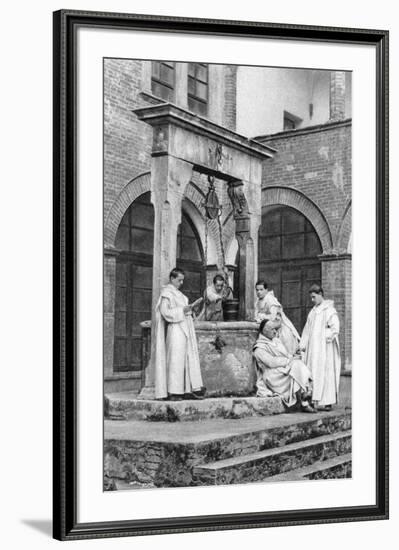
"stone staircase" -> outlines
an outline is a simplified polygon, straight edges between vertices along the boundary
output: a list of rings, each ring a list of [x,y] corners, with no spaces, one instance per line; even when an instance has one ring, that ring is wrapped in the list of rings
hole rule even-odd
[[[217,461],[194,467],[193,474],[195,485],[216,485],[242,483],[266,480],[270,477],[279,474],[282,481],[281,473],[295,472],[299,466],[314,465],[315,462],[325,461],[343,454],[347,456],[351,449],[351,430],[316,437],[312,439],[289,444],[282,447],[278,447],[245,455]],[[292,479],[288,474],[286,479]],[[330,469],[326,466],[323,470]]]
[[[201,420],[169,421],[146,421],[129,418],[122,420],[105,420],[105,467],[107,479],[113,479],[117,489],[131,489],[139,487],[168,487],[230,484],[266,481],[277,481],[351,477],[351,410],[343,408],[317,414],[295,413],[270,414],[266,416],[207,418]]]

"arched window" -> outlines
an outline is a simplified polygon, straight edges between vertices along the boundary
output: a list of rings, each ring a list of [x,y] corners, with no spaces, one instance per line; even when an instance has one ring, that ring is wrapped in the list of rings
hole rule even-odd
[[[141,331],[140,322],[151,319],[152,289],[153,247],[154,237],[154,211],[150,198],[151,193],[147,192],[136,199],[128,209],[124,215],[117,232],[115,245],[119,252],[116,264],[115,299],[114,354],[114,372],[141,371]],[[204,289],[203,256],[199,237],[189,217],[183,212],[177,236],[177,266],[185,270],[186,276],[182,290],[188,297],[190,302],[199,297]]]
[[[282,305],[285,312],[300,332],[303,328],[310,306],[308,291],[312,283],[321,283],[321,263],[318,257],[322,252],[321,243],[311,223],[298,211],[290,207],[282,206],[273,206],[262,208],[262,221],[259,233],[259,278],[264,278]]]

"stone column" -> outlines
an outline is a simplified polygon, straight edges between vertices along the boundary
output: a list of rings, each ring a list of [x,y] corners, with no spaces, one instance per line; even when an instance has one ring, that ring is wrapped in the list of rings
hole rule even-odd
[[[151,201],[154,207],[154,235],[153,268],[152,313],[152,320],[155,319],[154,310],[160,294],[161,287],[168,282],[169,273],[176,266],[176,250],[178,226],[181,222],[181,205],[185,189],[191,179],[193,168],[191,164],[166,154],[161,155],[154,153],[151,164]],[[154,398],[154,372],[150,361],[146,367],[145,386],[141,393],[141,397]],[[152,355],[155,342],[154,331],[156,325],[153,321],[151,329],[151,353]]]
[[[330,78],[330,121],[336,121],[345,119],[345,72],[341,71],[332,71]]]
[[[260,186],[246,182],[235,182],[229,186],[229,194],[234,209],[235,231],[239,249],[239,295],[240,300],[239,315],[239,320],[250,320],[254,319],[255,298],[255,286],[258,270],[258,233],[261,220],[261,209]]]
[[[116,276],[116,259],[119,253],[116,249],[106,248],[104,251],[104,332],[104,374],[105,380],[113,375],[114,336],[115,314],[115,298]]]
[[[238,242],[239,252],[239,320],[247,320],[247,308],[250,307],[250,298],[247,294],[247,278],[251,263],[247,253],[249,251],[251,256],[254,256],[251,252],[251,242],[249,228],[249,218],[243,218],[239,219],[236,219],[236,237]]]

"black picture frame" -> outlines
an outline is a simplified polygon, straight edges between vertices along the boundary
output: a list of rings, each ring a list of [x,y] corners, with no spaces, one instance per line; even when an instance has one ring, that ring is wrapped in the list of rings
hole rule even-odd
[[[53,425],[54,447],[53,502],[54,538],[64,540],[234,529],[370,520],[388,519],[388,48],[389,32],[385,30],[374,30],[252,22],[214,20],[162,16],[61,10],[53,13],[54,35],[53,81],[54,85],[54,141],[53,164],[54,192],[54,356],[54,408]],[[376,421],[376,504],[372,506],[293,510],[288,511],[230,514],[92,523],[77,523],[77,336],[76,318],[77,296],[77,202],[76,159],[76,64],[77,56],[76,31],[80,26],[114,29],[128,29],[266,38],[373,45],[376,49],[377,84],[376,161],[377,256],[376,261],[377,290]]]

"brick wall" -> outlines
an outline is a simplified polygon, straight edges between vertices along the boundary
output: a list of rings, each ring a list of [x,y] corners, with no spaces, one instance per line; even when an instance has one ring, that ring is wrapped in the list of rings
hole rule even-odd
[[[324,216],[330,229],[334,248],[338,247],[340,229],[351,198],[351,121],[344,121],[296,131],[284,132],[270,136],[258,138],[261,142],[267,143],[277,149],[275,157],[264,164],[262,183],[262,187],[273,186],[281,186],[295,189],[301,192],[316,205]]]
[[[346,77],[345,72],[339,71],[332,71],[330,77],[330,121],[343,120],[345,117],[345,89]]]
[[[149,170],[152,134],[152,129],[146,124],[139,121],[131,110],[148,104],[138,95],[142,90],[142,77],[143,67],[141,61],[112,59],[105,59],[104,64],[104,216],[106,217],[112,204],[125,185],[133,178]]]
[[[236,130],[236,107],[237,99],[236,101],[237,93],[237,67],[235,66],[229,65],[225,67],[225,109],[223,115],[223,125],[231,130]]]

